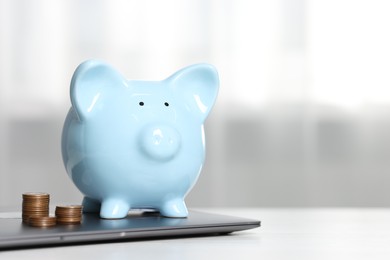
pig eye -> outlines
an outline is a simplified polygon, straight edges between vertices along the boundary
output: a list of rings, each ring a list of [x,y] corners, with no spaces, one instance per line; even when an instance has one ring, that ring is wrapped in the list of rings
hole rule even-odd
[[[170,105],[168,104],[170,103],[166,102],[163,104],[167,107]]]
[[[140,101],[142,102],[139,102],[139,104],[140,106],[144,106],[144,102]]]

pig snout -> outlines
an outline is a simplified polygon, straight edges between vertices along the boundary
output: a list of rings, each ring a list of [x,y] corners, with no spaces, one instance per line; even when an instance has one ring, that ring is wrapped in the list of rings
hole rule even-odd
[[[151,159],[159,161],[167,161],[175,157],[178,152],[180,148],[181,138],[179,132],[175,129],[169,126],[148,126],[140,132],[140,142],[141,150]]]

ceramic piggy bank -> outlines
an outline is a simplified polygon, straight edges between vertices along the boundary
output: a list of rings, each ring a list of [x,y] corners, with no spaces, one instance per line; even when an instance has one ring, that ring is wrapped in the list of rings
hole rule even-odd
[[[71,107],[64,124],[62,136],[62,150],[63,160],[68,174],[74,183],[84,195],[83,205],[85,212],[100,212],[101,218],[125,218],[131,208],[151,208],[159,211],[162,216],[171,217],[186,217],[188,213],[184,199],[198,179],[205,158],[205,140],[203,124],[216,100],[219,83],[217,72],[211,65],[203,64],[193,65],[180,70],[162,81],[149,81],[127,80],[115,69],[102,61],[91,60],[83,63],[76,69],[72,79],[70,89]]]

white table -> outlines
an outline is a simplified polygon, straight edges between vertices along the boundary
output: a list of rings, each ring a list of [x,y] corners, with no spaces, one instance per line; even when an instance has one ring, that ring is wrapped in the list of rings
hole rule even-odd
[[[122,259],[182,259],[279,259],[311,259],[356,259],[390,259],[390,209],[348,208],[282,209],[259,208],[257,209],[201,209],[206,211],[257,219],[261,220],[263,224],[260,228],[239,232],[226,236],[204,237],[125,242],[89,245],[69,246],[34,249],[13,250],[0,252],[0,259],[10,260],[15,259],[33,260],[54,259],[74,260],[79,259],[105,259],[109,260]]]

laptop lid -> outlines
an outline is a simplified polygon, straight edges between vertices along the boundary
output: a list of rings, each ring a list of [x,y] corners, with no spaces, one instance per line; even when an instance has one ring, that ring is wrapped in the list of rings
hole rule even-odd
[[[84,213],[81,224],[71,225],[64,225],[58,224],[52,227],[32,227],[22,222],[21,212],[0,212],[0,249],[9,249],[21,247],[26,247],[58,245],[115,241],[127,241],[145,239],[151,239],[186,236],[213,235],[220,235],[243,230],[259,227],[261,221],[237,217],[214,214],[190,210],[188,218],[171,218],[161,217],[158,212],[144,211],[131,211],[127,218],[111,220],[107,219],[101,219],[98,214]]]

